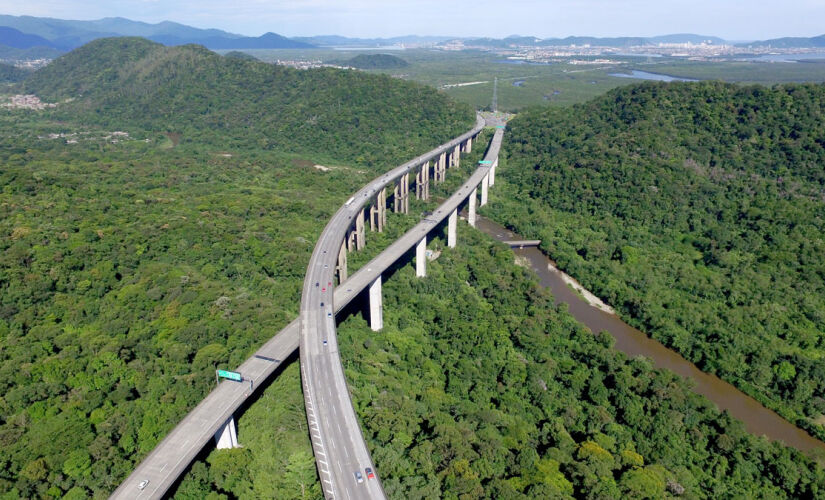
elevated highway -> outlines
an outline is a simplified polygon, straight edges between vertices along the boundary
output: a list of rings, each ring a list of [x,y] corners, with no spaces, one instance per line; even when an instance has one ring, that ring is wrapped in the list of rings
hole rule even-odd
[[[308,265],[302,296],[300,317],[301,321],[300,349],[302,381],[310,434],[324,494],[329,499],[386,498],[365,441],[351,400],[338,350],[334,309],[333,285],[337,268],[341,277],[346,275],[341,255],[347,242],[348,232],[362,214],[363,207],[374,197],[378,200],[379,211],[384,199],[384,189],[407,177],[411,171],[426,166],[436,157],[443,177],[444,154],[458,155],[460,146],[480,132],[485,123],[480,116],[473,130],[427,154],[414,159],[379,177],[356,193],[332,218],[320,236]],[[398,255],[381,253],[385,257],[366,266],[367,272],[360,277],[362,286],[371,285],[370,296],[374,296],[374,285],[380,297],[380,273],[391,265],[404,252],[422,240],[422,234],[409,236],[409,232],[401,239],[408,243]],[[440,207],[425,224],[436,225],[447,216]],[[356,293],[361,287],[348,285],[349,293]],[[371,304],[371,322],[375,322],[375,304]],[[368,477],[367,468],[374,473],[376,477]],[[379,212],[377,216],[380,228],[382,216]],[[458,162],[457,156],[450,162]]]
[[[234,414],[259,387],[302,345],[302,378],[313,445],[325,493],[330,498],[381,498],[385,496],[368,452],[348,392],[338,352],[335,330],[335,315],[363,291],[380,283],[381,274],[414,246],[420,251],[427,235],[446,218],[450,218],[453,247],[455,243],[455,222],[459,205],[471,196],[470,207],[473,215],[477,189],[482,186],[482,205],[486,200],[487,184],[492,182],[503,130],[497,130],[483,164],[465,184],[435,211],[348,279],[345,270],[341,274],[341,252],[353,237],[353,226],[363,228],[363,208],[368,202],[385,204],[384,188],[418,168],[415,193],[427,197],[430,162],[434,160],[434,177],[444,176],[446,154],[456,155],[452,161],[457,162],[460,148],[468,151],[472,140],[484,126],[484,119],[478,118],[475,128],[461,136],[382,175],[363,188],[338,211],[324,230],[313,253],[304,283],[301,315],[272,338],[235,370],[244,375],[244,383],[225,381],[220,384],[170,432],[113,493],[111,499],[162,498],[175,483],[210,440],[230,425]],[[330,287],[336,268],[344,279],[340,286]],[[368,479],[363,472],[368,466],[376,473],[376,479]],[[357,483],[354,473],[358,469],[365,483]],[[423,252],[417,255],[417,267],[423,266]],[[398,208],[399,191],[396,187],[394,202]]]

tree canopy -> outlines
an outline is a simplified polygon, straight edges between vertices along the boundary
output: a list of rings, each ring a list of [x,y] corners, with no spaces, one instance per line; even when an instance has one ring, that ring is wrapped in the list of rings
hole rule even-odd
[[[544,249],[567,271],[617,309],[631,323],[682,354],[706,371],[718,374],[797,424],[825,438],[821,415],[825,412],[825,264],[825,168],[825,85],[738,86],[713,82],[693,83],[649,83],[617,89],[589,103],[568,109],[535,109],[512,120],[505,148],[511,156],[503,180],[513,190],[505,201],[496,209],[499,218],[526,236],[542,238]]]

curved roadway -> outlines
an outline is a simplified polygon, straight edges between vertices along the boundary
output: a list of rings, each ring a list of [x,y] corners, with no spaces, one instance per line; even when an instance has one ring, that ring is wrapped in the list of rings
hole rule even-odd
[[[402,175],[478,133],[485,124],[479,117],[474,128],[464,135],[381,176],[359,191],[355,201],[339,210],[325,229],[314,251],[305,281],[301,316],[284,328],[235,370],[254,383],[254,390],[244,383],[224,381],[184,418],[153,450],[112,494],[112,499],[139,499],[162,498],[181,476],[203,448],[243,404],[298,347],[302,328],[301,320],[307,319],[307,329],[313,326],[315,340],[326,332],[328,349],[322,350],[323,343],[305,347],[313,353],[310,362],[314,362],[312,390],[323,389],[330,378],[335,378],[338,395],[325,390],[321,398],[332,396],[335,405],[318,408],[316,397],[307,396],[309,381],[303,358],[301,363],[308,418],[310,422],[312,439],[322,480],[321,467],[327,465],[327,476],[332,462],[319,453],[316,444],[324,436],[313,429],[326,431],[328,445],[345,458],[350,455],[349,462],[338,468],[345,489],[335,490],[343,498],[384,497],[378,480],[364,479],[366,487],[355,482],[354,470],[372,466],[347,390],[337,349],[334,316],[396,261],[412,248],[464,201],[489,171],[489,166],[481,166],[463,186],[431,215],[405,234],[334,290],[327,285],[327,293],[311,289],[325,277],[331,283],[337,252],[354,214],[375,196],[376,192]],[[493,161],[498,157],[502,133],[498,130],[484,159]],[[349,411],[349,418],[318,425],[318,417],[331,412],[333,419],[343,417],[342,406]],[[361,455],[356,456],[350,447],[361,443]],[[305,310],[303,306],[307,298],[319,301]],[[328,482],[323,482],[325,493],[331,492],[331,478],[327,477]],[[332,298],[331,303],[320,306],[321,298]],[[339,446],[341,436],[350,443]],[[330,428],[338,432],[329,435]],[[343,226],[334,225],[343,221]],[[138,488],[145,481],[144,488]]]
[[[404,175],[444,152],[450,152],[458,145],[479,133],[484,125],[484,120],[478,115],[476,126],[465,134],[376,178],[357,192],[351,201],[340,208],[327,225],[318,240],[308,266],[303,288],[300,316],[301,326],[300,345],[301,373],[310,434],[324,494],[329,499],[385,498],[380,478],[367,478],[366,468],[375,470],[351,400],[338,350],[333,295],[334,272],[339,250],[355,218],[365,205],[383,189]]]

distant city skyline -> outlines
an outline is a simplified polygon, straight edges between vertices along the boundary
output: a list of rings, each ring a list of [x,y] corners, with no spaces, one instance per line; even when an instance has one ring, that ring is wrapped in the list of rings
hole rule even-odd
[[[201,28],[216,28],[246,36],[257,36],[266,32],[274,32],[287,36],[340,35],[352,37],[389,37],[407,35],[425,35],[502,38],[514,34],[551,38],[571,36],[651,36],[675,33],[690,33],[721,37],[727,40],[757,40],[789,36],[809,37],[825,34],[825,0],[749,0],[525,0],[495,1],[489,0],[419,1],[375,0],[293,0],[288,1],[241,0],[32,0],[24,3],[0,0],[0,14],[90,20],[106,17],[120,17],[151,23],[172,21]]]

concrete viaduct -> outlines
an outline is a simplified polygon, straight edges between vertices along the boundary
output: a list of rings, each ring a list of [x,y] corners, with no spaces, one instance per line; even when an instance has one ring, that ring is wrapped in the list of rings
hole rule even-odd
[[[447,247],[455,247],[459,206],[467,202],[469,225],[475,225],[477,207],[487,203],[488,190],[494,183],[504,126],[499,126],[479,167],[466,182],[431,214],[350,277],[347,271],[347,253],[365,247],[367,223],[373,231],[382,231],[387,224],[388,190],[392,199],[392,209],[398,213],[408,213],[412,182],[416,199],[430,199],[430,184],[444,182],[448,169],[459,164],[461,153],[470,153],[473,141],[486,124],[479,115],[474,128],[459,137],[380,176],[361,189],[338,210],[319,237],[305,276],[299,317],[279,332],[236,369],[244,377],[244,383],[223,381],[171,431],[112,494],[113,499],[163,498],[211,439],[215,439],[219,448],[238,446],[234,415],[244,402],[300,347],[302,382],[311,439],[325,498],[386,498],[368,451],[349,395],[338,350],[335,316],[364,290],[368,290],[371,329],[378,331],[383,327],[381,285],[383,272],[415,247],[416,276],[426,277],[426,248],[428,235],[447,218]],[[368,466],[376,472],[376,479],[367,479],[364,471]],[[357,470],[364,476],[364,483],[358,483],[355,476]]]

